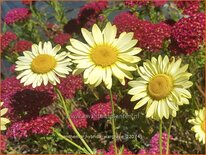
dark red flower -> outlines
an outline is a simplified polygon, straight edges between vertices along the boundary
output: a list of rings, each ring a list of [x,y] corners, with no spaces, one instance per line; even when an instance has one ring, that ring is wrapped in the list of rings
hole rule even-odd
[[[87,120],[87,116],[81,109],[77,109],[73,111],[70,115],[70,117],[76,128],[87,128],[88,123]],[[71,126],[68,122],[68,127],[71,128]]]
[[[10,10],[9,10],[6,15],[5,18],[5,23],[9,25],[13,24],[20,21],[27,19],[30,15],[30,13],[29,9],[25,8],[15,8]]]
[[[82,7],[80,9],[77,20],[81,23],[82,26],[87,28],[91,26],[96,23],[98,17],[103,10],[108,6],[108,2],[105,0],[101,0],[96,2],[91,2],[86,4]]]
[[[15,35],[13,32],[7,32],[3,34],[3,36],[2,34],[0,38],[1,46],[1,53],[2,51],[3,50],[4,50],[9,46],[11,42],[17,39],[16,33]]]
[[[57,44],[61,44],[59,45],[63,46],[68,43],[71,36],[69,35],[71,34],[65,33],[61,33],[57,35],[56,35],[53,40],[55,40],[53,41]]]
[[[63,28],[65,33],[74,34],[72,33],[80,34],[82,26],[82,24],[80,23],[81,22],[76,19],[72,19],[70,20],[69,20],[67,24],[63,26],[65,27]]]
[[[181,53],[186,54],[190,54],[198,50],[200,44],[203,43],[204,36],[205,32],[205,14],[203,13],[197,13],[199,14],[195,14],[187,18],[183,18],[181,19],[173,26],[171,31],[172,35],[172,42],[170,46],[170,48],[175,54],[179,54]]]
[[[10,118],[11,122],[22,120],[29,120],[29,119],[37,117],[39,114],[39,112],[42,108],[52,104],[54,101],[56,96],[51,85],[46,86],[42,86],[34,89],[29,86],[24,87],[20,82],[20,81],[15,78],[17,77],[10,77],[2,81],[1,86],[2,86],[1,93],[1,99],[4,103],[4,107],[8,108],[8,115]]]
[[[19,40],[21,41],[17,41],[15,44],[14,49],[16,52],[22,52],[28,50],[30,50],[33,43],[29,41],[23,40]]]

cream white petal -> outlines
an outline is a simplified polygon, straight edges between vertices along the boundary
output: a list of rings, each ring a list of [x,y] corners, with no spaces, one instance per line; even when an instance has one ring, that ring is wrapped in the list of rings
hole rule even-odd
[[[114,40],[116,36],[117,30],[116,26],[114,25],[112,26],[110,22],[108,22],[104,30],[103,29],[104,43],[113,43]]]
[[[85,69],[84,73],[83,74],[84,79],[88,79],[89,75],[91,72],[95,67],[95,65],[91,66],[89,68]]]
[[[152,116],[156,110],[158,106],[158,101],[153,101],[152,103],[147,110],[146,116],[147,118]]]
[[[98,26],[95,24],[94,24],[92,28],[92,33],[94,40],[96,44],[102,44],[103,42],[103,38],[102,33]]]
[[[81,31],[83,36],[86,41],[90,46],[94,46],[95,44],[94,39],[91,32],[90,32],[84,28],[81,28]]]
[[[38,45],[34,44],[32,46],[32,52],[34,56],[37,56],[41,51],[39,53],[39,49]]]
[[[143,106],[148,102],[150,98],[148,97],[146,97],[142,99],[135,105],[134,109],[137,109]]]
[[[90,47],[88,45],[81,42],[75,39],[70,39],[70,42],[72,46],[76,49],[82,51],[80,52],[88,53],[90,51]],[[68,50],[68,47],[67,48]]]
[[[128,50],[132,48],[137,44],[137,40],[131,40],[129,43],[124,46],[120,48],[119,48],[121,52],[127,51]]]
[[[136,94],[132,97],[130,101],[135,101],[140,99],[146,96],[147,96],[147,92],[146,91],[142,91],[142,92]]]
[[[53,51],[49,53],[54,56],[55,55],[61,50],[61,46],[59,44],[55,46],[52,50]]]
[[[132,32],[130,32],[126,34],[122,37],[117,40],[117,44],[115,45],[117,46],[121,49],[122,48],[126,45],[129,44],[133,37],[134,33]]]
[[[1,116],[5,115],[7,113],[8,109],[9,108],[4,108],[0,110],[0,112]]]
[[[80,50],[78,49],[76,49],[71,46],[67,46],[66,48],[71,52],[78,55],[83,55],[84,56],[88,55],[88,53]],[[70,57],[70,53],[68,56]]]

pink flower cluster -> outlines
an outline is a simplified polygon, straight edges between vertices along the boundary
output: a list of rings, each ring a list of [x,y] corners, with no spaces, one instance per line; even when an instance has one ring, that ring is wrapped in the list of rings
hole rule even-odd
[[[57,35],[56,35],[53,40],[54,40],[54,43],[59,44],[62,46],[66,45],[69,41],[70,37],[71,37],[70,34],[66,33],[61,33]]]
[[[114,155],[115,154],[114,145],[112,144],[110,144],[108,150],[109,151],[107,151],[103,149],[101,149],[97,150],[97,154],[110,155]],[[122,152],[123,155],[127,154],[125,155],[129,155],[134,154],[132,152],[125,147],[124,146],[124,150]]]
[[[162,47],[164,40],[169,38],[170,36],[171,27],[163,22],[156,24],[151,23],[151,22],[139,19],[134,15],[128,12],[123,12],[116,16],[114,20],[114,24],[116,25],[118,29],[118,33],[121,33],[125,31],[128,32],[134,32],[134,38],[138,40],[138,46],[146,50],[153,52],[159,52]]]
[[[5,17],[5,23],[9,25],[13,24],[20,21],[27,19],[30,15],[30,13],[29,9],[25,8],[13,8],[15,9],[10,9],[12,10],[8,11]]]
[[[89,112],[92,120],[96,121],[106,117],[111,116],[112,112],[111,101],[110,102],[110,97],[108,94],[103,100],[96,103],[89,108]],[[117,100],[117,98],[115,94],[113,97],[113,102],[116,102]]]
[[[183,10],[183,14],[189,15],[193,15],[193,14],[198,12],[200,8],[200,0],[194,0],[196,1],[192,0],[185,0],[187,1],[179,0],[175,0],[175,2],[178,8],[181,8]]]
[[[2,35],[1,35],[0,39],[1,45],[1,53],[2,51],[3,50],[4,50],[9,46],[11,42],[17,39],[16,33],[15,35],[13,32],[8,32],[10,31],[7,32]]]
[[[53,127],[56,123],[60,123],[60,121],[58,117],[52,114],[47,114],[49,115],[39,116],[36,118],[29,121],[21,121],[13,123],[7,130],[6,135],[9,138],[16,138],[20,139],[26,137],[27,137],[34,134],[42,134],[46,135],[52,133],[51,127]]]
[[[22,52],[28,50],[30,50],[33,43],[29,41],[25,40],[19,40],[21,41],[17,41],[15,44],[14,49],[16,52]]]
[[[173,26],[171,31],[172,35],[172,42],[170,46],[171,50],[176,54],[184,53],[185,54],[190,54],[198,50],[199,46],[203,41],[205,33],[205,14],[203,13],[197,13],[187,18],[183,18],[181,19]]]
[[[102,0],[95,2],[91,2],[87,4],[86,4],[82,7],[80,9],[78,16],[78,20],[81,24],[82,26],[87,28],[91,26],[96,23],[96,21],[99,15],[102,11],[103,10],[107,7],[108,3],[106,0]]]
[[[110,101],[106,102],[107,103],[103,102],[97,103],[93,105],[89,108],[89,112],[92,120],[96,121],[101,119],[104,118],[105,118],[111,115],[112,114],[112,110]]]
[[[124,3],[126,6],[133,7],[136,5],[142,7],[140,6],[145,6],[149,4],[150,3],[155,6],[157,7],[161,7],[162,6],[166,3],[167,3],[168,0],[125,0]]]
[[[88,123],[87,120],[87,116],[81,109],[77,109],[73,111],[70,115],[70,117],[76,128],[87,128]],[[68,128],[72,128],[70,124],[68,124]]]
[[[61,81],[61,83],[57,86],[61,92],[64,97],[68,99],[69,99],[73,98],[76,93],[76,91],[82,89],[83,87],[83,81],[81,76],[75,76],[71,75],[69,76],[65,77],[67,78],[62,78]]]
[[[148,150],[144,149],[140,150],[138,154],[157,154],[161,153],[159,151],[159,133],[157,133],[151,138],[150,143],[150,148]],[[162,151],[164,155],[166,153],[167,137],[167,133],[162,133]],[[170,137],[171,141],[173,138],[171,135]]]

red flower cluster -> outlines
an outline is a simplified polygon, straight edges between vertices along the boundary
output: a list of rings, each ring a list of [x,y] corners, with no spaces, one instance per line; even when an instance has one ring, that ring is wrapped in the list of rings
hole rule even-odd
[[[125,0],[124,3],[126,6],[133,7],[136,5],[142,7],[140,6],[145,6],[149,4],[151,1],[151,4],[157,7],[161,7],[162,6],[166,3],[167,3],[168,0]]]
[[[58,35],[53,38],[55,39],[53,39],[56,44],[61,44],[59,45],[63,46],[68,43],[71,36],[69,35],[71,34],[65,33],[62,33],[58,34]]]
[[[70,117],[76,128],[87,128],[88,123],[87,120],[87,116],[81,109],[77,109],[73,111],[70,115]],[[68,124],[68,128],[72,128],[70,124]]]
[[[2,81],[1,86],[1,100],[4,102],[4,106],[8,108],[8,115],[10,118],[12,122],[22,120],[26,120],[34,118],[38,116],[41,109],[53,103],[55,98],[55,93],[54,95],[53,87],[48,85],[47,87],[39,87],[34,89],[29,86],[25,87],[21,84],[20,85],[20,81],[15,78],[17,77],[10,77]]]
[[[1,46],[1,53],[3,49],[4,50],[8,47],[11,42],[17,39],[16,33],[15,35],[13,32],[8,32],[4,33],[0,38]]]
[[[7,136],[5,136],[1,134],[0,135],[0,152],[6,150],[6,146],[7,148],[6,144],[7,146],[6,137]]]
[[[99,102],[101,103],[97,103],[93,105],[89,108],[90,115],[92,120],[96,121],[101,119],[104,118],[105,118],[111,115],[112,113],[111,103],[109,102],[105,102],[107,103]]]
[[[21,41],[16,42],[14,48],[15,51],[18,52],[22,52],[28,50],[30,50],[33,43],[29,41],[23,40],[19,40]]]
[[[118,29],[118,33],[121,33],[125,31],[128,32],[134,32],[134,39],[135,37],[138,41],[138,46],[146,50],[154,52],[158,52],[162,47],[163,41],[168,38],[170,37],[170,35],[171,27],[168,25],[162,22],[157,24],[154,24],[148,21],[138,19],[136,16],[127,12],[123,12],[125,13],[121,13],[115,17],[114,22]]]
[[[128,12],[123,12],[121,13],[116,16],[115,17],[113,23],[117,26],[118,30],[118,34],[122,33],[123,32],[134,32],[138,30],[140,25],[140,20],[135,15]]]
[[[9,25],[13,24],[20,21],[27,19],[30,15],[30,13],[29,9],[25,8],[13,8],[15,9],[10,9],[12,10],[8,11],[5,17],[5,23]]]
[[[99,154],[110,155],[114,155],[115,154],[114,145],[112,144],[110,144],[108,150],[109,151],[107,151],[103,149],[97,150],[98,155]],[[132,152],[125,147],[124,146],[124,151],[123,149],[122,154],[130,155],[133,154]]]
[[[126,6],[133,7],[136,5],[141,7],[142,6],[148,5],[150,1],[148,0],[140,0],[142,1],[136,0],[125,0],[124,3]]]
[[[107,7],[108,3],[108,2],[104,0],[99,0],[101,1],[93,2],[89,3],[85,5],[81,8],[80,9],[78,16],[78,21],[82,23],[80,24],[84,27],[88,27],[87,28],[91,26],[96,23],[96,21],[99,15],[102,11],[103,10]]]
[[[21,0],[22,4],[27,5],[33,4],[31,3],[36,1],[32,0]]]
[[[203,41],[205,32],[205,14],[203,13],[199,13],[193,15],[188,18],[183,18],[178,21],[172,28],[172,32],[171,30],[172,36],[172,42],[170,47],[172,51],[176,54],[184,53],[185,54],[190,54],[197,50],[198,50],[199,46]]]
[[[89,112],[92,120],[96,121],[109,116],[112,114],[112,109],[110,100],[110,96],[108,95],[107,95],[104,100],[97,103],[93,105],[89,108]],[[113,101],[116,102],[117,100],[116,96],[113,96]]]
[[[57,86],[61,92],[64,97],[68,99],[69,99],[73,98],[76,93],[76,91],[82,89],[83,87],[83,81],[81,77],[82,76],[77,76],[69,75],[71,76],[67,76],[66,78],[61,78],[61,83]]]
[[[56,123],[60,123],[60,121],[58,117],[52,114],[47,114],[49,115],[40,116],[36,118],[29,121],[21,121],[13,123],[7,130],[6,135],[9,138],[17,138],[19,139],[30,136],[34,134],[41,134],[46,135],[52,133],[51,127],[53,127]]]
[[[175,2],[178,8],[181,8],[183,10],[183,14],[189,15],[193,15],[193,14],[198,12],[200,7],[200,0],[194,0],[196,1],[190,0],[185,1],[181,0],[175,0]]]
[[[147,151],[147,149],[141,149],[138,154],[158,154],[160,153],[159,148],[159,133],[157,133],[151,138],[150,143],[150,147]],[[162,133],[162,151],[165,155],[166,151],[167,139],[168,135],[167,133]],[[174,137],[170,136],[170,140],[174,139],[172,138]]]

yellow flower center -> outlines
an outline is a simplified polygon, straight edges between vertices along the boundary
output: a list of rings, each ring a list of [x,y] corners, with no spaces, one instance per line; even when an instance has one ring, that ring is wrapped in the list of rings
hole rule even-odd
[[[150,80],[150,81],[148,85],[148,92],[151,97],[157,100],[163,99],[163,98],[167,97],[170,92],[172,89],[173,85],[171,77],[167,76],[169,75],[163,74],[159,74],[155,76]]]
[[[206,130],[206,125],[205,127],[206,124],[205,123],[206,121],[203,121],[201,125],[202,130],[205,132]]]
[[[31,68],[33,72],[41,74],[46,73],[52,70],[53,70],[56,65],[56,61],[55,58],[47,54],[41,54],[39,55],[35,58],[33,60],[31,64]]]
[[[92,48],[91,53],[91,58],[96,65],[99,65],[103,67],[109,66],[113,64],[117,61],[118,49],[110,45],[106,44],[100,44],[102,45],[98,45]]]

